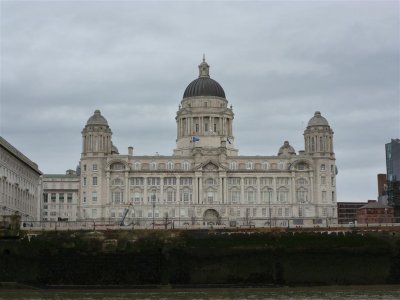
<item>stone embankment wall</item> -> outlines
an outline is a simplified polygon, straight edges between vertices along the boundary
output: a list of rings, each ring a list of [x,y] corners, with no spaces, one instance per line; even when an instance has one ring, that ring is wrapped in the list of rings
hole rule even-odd
[[[366,234],[350,233],[269,233],[247,232],[189,231],[107,231],[103,232],[51,232],[32,234],[21,233],[17,239],[0,239],[0,282],[14,282],[39,286],[60,285],[119,285],[124,286],[147,285],[193,285],[216,284],[259,285],[379,284],[400,282],[400,236],[396,233],[370,233]]]

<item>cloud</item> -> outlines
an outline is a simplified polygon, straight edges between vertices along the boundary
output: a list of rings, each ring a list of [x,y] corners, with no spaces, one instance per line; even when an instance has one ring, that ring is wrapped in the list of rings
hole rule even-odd
[[[289,140],[296,150],[304,149],[303,132],[309,120],[318,109],[327,118],[335,133],[335,150],[340,173],[338,177],[338,200],[361,201],[376,197],[376,173],[385,172],[384,144],[400,136],[399,47],[399,7],[397,2],[187,2],[74,2],[20,2],[2,1],[1,6],[1,31],[0,134],[37,163],[45,173],[60,173],[78,164],[81,148],[81,130],[95,109],[101,109],[113,131],[113,139],[122,154],[132,144],[137,154],[171,154],[175,146],[176,132],[175,114],[186,86],[198,76],[197,67],[204,52],[211,67],[211,76],[222,85],[235,113],[234,130],[236,144],[243,155],[275,155],[285,139]]]

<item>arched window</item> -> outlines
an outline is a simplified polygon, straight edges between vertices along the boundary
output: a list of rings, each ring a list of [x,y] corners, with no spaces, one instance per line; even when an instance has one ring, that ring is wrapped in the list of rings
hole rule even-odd
[[[235,188],[230,190],[230,195],[231,203],[235,204],[240,202],[240,190]]]
[[[174,168],[174,163],[172,161],[168,161],[167,164],[167,170],[173,170]]]
[[[286,203],[288,200],[288,189],[287,189],[283,187],[282,187],[278,189],[277,194],[277,202],[282,203]]]
[[[181,196],[181,200],[183,203],[187,203],[191,202],[192,198],[192,191],[189,189],[188,188],[184,188],[181,192],[180,194]]]
[[[245,192],[245,198],[248,204],[249,203],[255,203],[256,199],[256,193],[255,189],[251,188],[248,188]]]
[[[183,170],[190,170],[190,163],[188,161],[184,161],[183,164]]]
[[[273,190],[270,188],[264,188],[261,192],[261,201],[264,203],[271,203],[272,201]]]
[[[302,187],[297,190],[297,202],[300,203],[307,203],[308,201],[308,193],[307,189],[306,189]]]
[[[176,193],[176,191],[174,189],[170,188],[168,188],[166,192],[166,202],[170,203],[175,201]]]

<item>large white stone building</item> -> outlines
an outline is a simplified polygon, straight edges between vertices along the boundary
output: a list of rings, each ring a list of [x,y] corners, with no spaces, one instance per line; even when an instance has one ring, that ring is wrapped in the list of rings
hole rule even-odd
[[[77,211],[79,195],[80,179],[75,170],[67,170],[65,174],[46,174],[42,176],[42,197],[40,205],[41,209],[41,213],[40,220],[45,221],[76,221],[78,216]]]
[[[28,158],[2,137],[0,137],[0,216],[5,216],[17,214],[21,216],[21,220],[28,221],[38,220],[40,210],[39,206],[40,192],[40,177],[42,174],[38,167],[39,166]]]
[[[187,86],[176,115],[177,133],[176,148],[171,156],[136,156],[130,146],[127,154],[120,154],[112,142],[112,131],[105,117],[97,109],[88,120],[82,132],[82,148],[78,213],[79,219],[91,219],[99,221],[119,221],[128,207],[127,222],[142,226],[160,226],[202,226],[210,224],[228,226],[313,226],[337,223],[335,155],[333,149],[333,132],[325,118],[318,112],[310,119],[304,133],[304,150],[296,152],[286,140],[274,156],[240,156],[235,146],[233,127],[234,114],[222,87],[209,76],[209,65],[204,60],[199,66],[199,77]]]

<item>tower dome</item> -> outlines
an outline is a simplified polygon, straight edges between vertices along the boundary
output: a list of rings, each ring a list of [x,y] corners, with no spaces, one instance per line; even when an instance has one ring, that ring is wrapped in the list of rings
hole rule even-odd
[[[316,111],[313,117],[309,120],[308,125],[309,126],[329,126],[329,124],[327,120],[323,117],[319,111]]]
[[[199,66],[199,77],[191,82],[187,87],[184,92],[183,99],[191,97],[200,96],[214,96],[218,97],[225,98],[225,93],[223,89],[220,84],[216,81],[210,78],[209,74],[209,70],[210,66],[206,63],[204,55],[203,58],[203,62]]]
[[[95,110],[94,114],[89,118],[86,124],[87,125],[101,125],[108,126],[108,122],[107,121],[101,114],[100,110]]]

